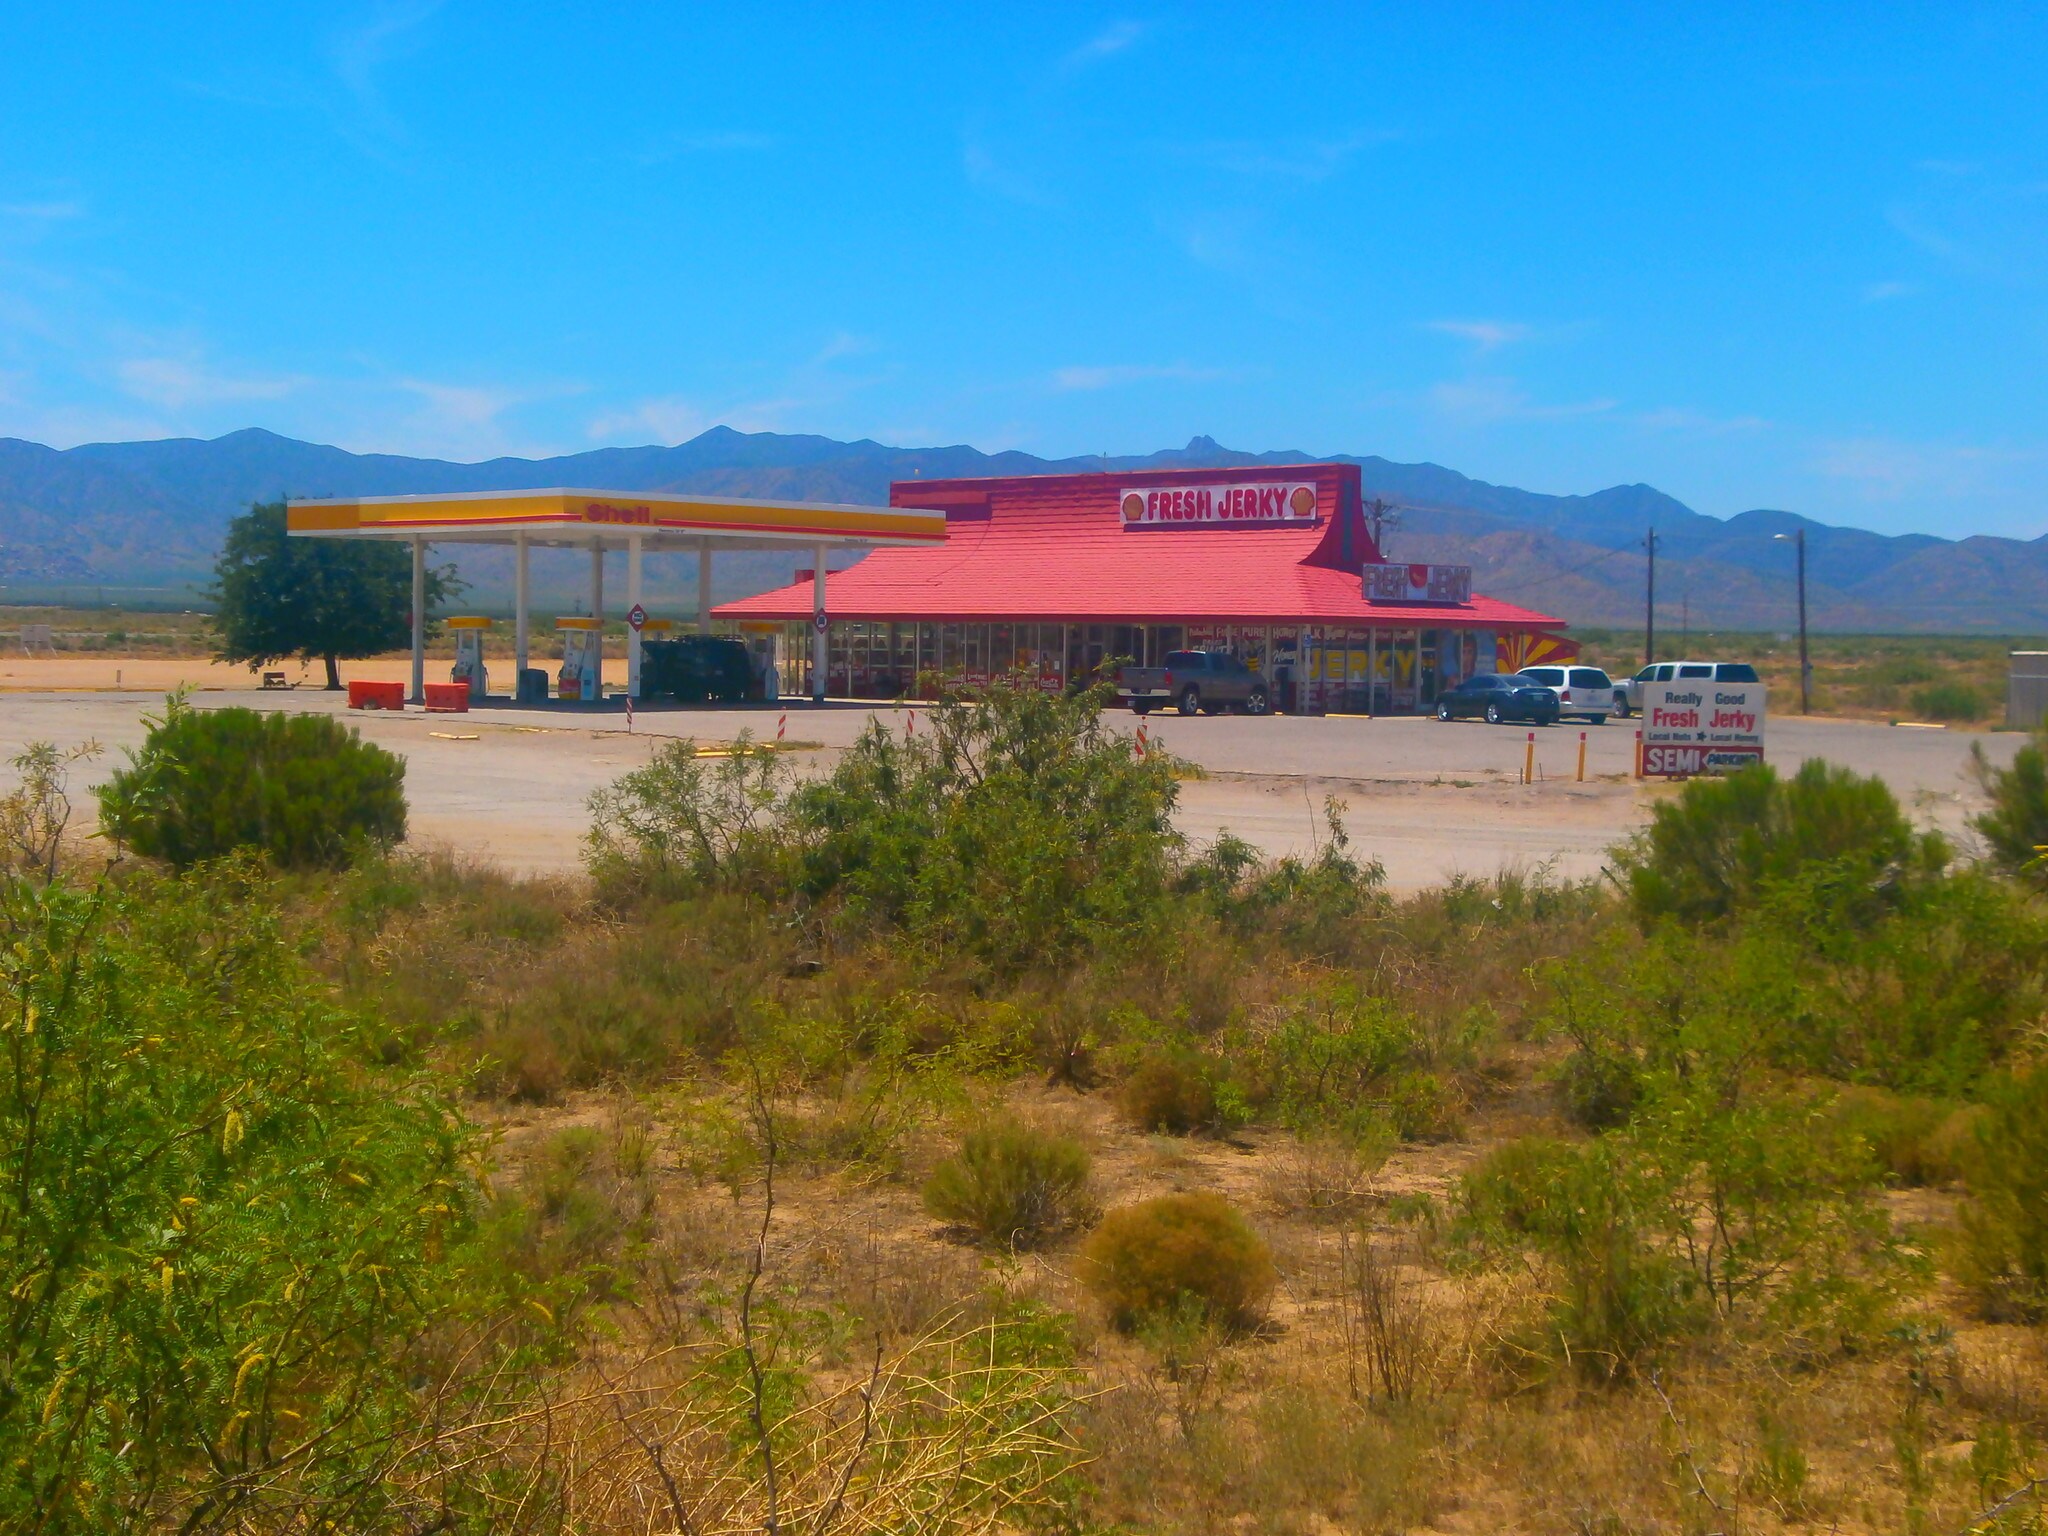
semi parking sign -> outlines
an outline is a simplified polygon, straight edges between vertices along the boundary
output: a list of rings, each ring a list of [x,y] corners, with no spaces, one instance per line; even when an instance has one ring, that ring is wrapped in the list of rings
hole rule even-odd
[[[1642,771],[1646,777],[1677,777],[1736,770],[1763,761],[1767,687],[1762,683],[1725,683],[1703,678],[1647,684],[1643,688]]]

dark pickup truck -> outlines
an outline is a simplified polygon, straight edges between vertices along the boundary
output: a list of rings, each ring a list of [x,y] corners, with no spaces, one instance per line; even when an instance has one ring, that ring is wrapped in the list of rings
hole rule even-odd
[[[1171,703],[1182,715],[1217,714],[1230,707],[1241,707],[1247,714],[1264,715],[1271,709],[1269,687],[1262,676],[1228,653],[1215,651],[1178,651],[1167,654],[1162,667],[1124,667],[1118,672],[1117,693],[1140,716]]]

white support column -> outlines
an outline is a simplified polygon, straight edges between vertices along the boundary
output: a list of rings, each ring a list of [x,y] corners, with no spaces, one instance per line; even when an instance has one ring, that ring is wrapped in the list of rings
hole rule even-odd
[[[627,598],[629,615],[627,664],[628,668],[627,691],[630,698],[639,699],[642,656],[640,631],[630,624],[630,614],[642,603],[642,567],[643,541],[640,535],[629,535],[627,555]]]
[[[710,633],[712,597],[711,568],[711,540],[704,539],[699,542],[697,565],[697,629],[700,634]]]
[[[515,672],[511,693],[516,701],[520,681],[529,666],[530,589],[530,551],[526,535],[520,534],[515,537]]]
[[[825,698],[829,653],[827,639],[827,547],[819,544],[815,549],[813,627],[812,697],[814,704],[823,705]]]
[[[410,700],[415,703],[423,703],[426,587],[425,540],[416,535],[411,541],[412,564],[411,575],[411,677]]]
[[[593,542],[591,560],[590,589],[591,616],[597,621],[596,660],[598,671],[595,698],[603,700],[602,658],[603,652],[604,586],[604,544],[600,539]]]

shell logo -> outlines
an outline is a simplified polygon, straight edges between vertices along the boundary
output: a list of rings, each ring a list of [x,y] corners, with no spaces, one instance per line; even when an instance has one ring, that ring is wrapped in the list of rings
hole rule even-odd
[[[1314,489],[1306,485],[1295,488],[1290,501],[1291,509],[1298,518],[1307,519],[1314,516],[1316,508],[1316,495]]]
[[[1145,506],[1144,496],[1133,491],[1123,497],[1121,507],[1124,518],[1128,521],[1137,521],[1143,517]]]

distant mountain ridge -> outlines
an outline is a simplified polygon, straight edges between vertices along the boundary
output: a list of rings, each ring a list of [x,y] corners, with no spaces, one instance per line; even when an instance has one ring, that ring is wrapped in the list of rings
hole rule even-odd
[[[1683,607],[1693,627],[1786,629],[1792,621],[1792,553],[1772,535],[1806,530],[1812,621],[1828,629],[2026,633],[2048,630],[2048,540],[1882,535],[1765,509],[1715,519],[1647,485],[1618,486],[1587,495],[1553,495],[1486,483],[1434,464],[1403,464],[1372,456],[1236,452],[1200,435],[1183,447],[1145,455],[1050,460],[1019,452],[985,453],[966,445],[914,448],[716,427],[680,445],[604,449],[545,459],[501,458],[474,464],[347,451],[250,428],[215,439],[92,444],[66,450],[0,437],[0,584],[186,581],[207,573],[227,521],[252,502],[285,496],[374,495],[573,485],[633,491],[678,490],[858,503],[885,503],[892,480],[1337,461],[1360,464],[1366,491],[1400,505],[1404,518],[1388,543],[1397,557],[1473,564],[1478,588],[1588,625],[1641,623],[1645,529],[1659,532],[1659,623],[1673,624]],[[721,596],[786,580],[795,556],[734,554],[719,561]],[[495,580],[497,561],[472,556],[481,585]]]

